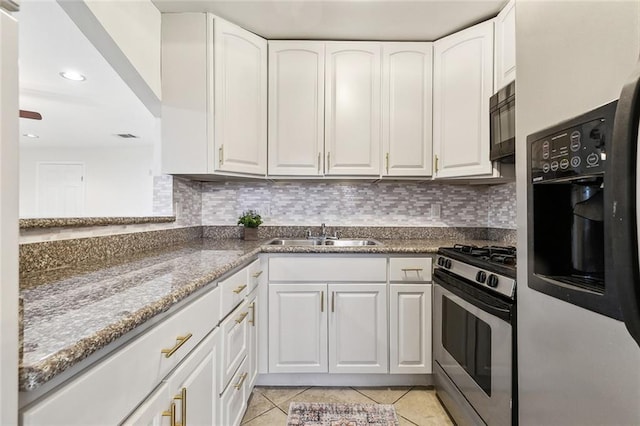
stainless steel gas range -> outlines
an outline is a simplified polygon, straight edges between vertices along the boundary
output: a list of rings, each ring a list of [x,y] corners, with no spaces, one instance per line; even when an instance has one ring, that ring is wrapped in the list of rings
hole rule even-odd
[[[516,269],[516,249],[512,247],[456,245],[452,247],[439,249],[434,275],[434,369],[437,394],[458,425],[517,425],[516,322],[515,287]]]

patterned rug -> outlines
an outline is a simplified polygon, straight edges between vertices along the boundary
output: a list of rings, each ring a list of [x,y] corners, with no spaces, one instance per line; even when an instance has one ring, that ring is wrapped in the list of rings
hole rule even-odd
[[[398,426],[399,424],[396,414],[394,405],[372,404],[319,403],[304,403],[292,402],[289,407],[287,422],[287,426]]]

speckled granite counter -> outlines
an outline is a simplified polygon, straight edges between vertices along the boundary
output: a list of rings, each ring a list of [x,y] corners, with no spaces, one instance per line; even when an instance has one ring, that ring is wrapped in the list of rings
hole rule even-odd
[[[454,244],[452,240],[383,240],[383,246],[349,247],[314,246],[310,247],[288,247],[262,245],[267,241],[255,242],[227,240],[198,239],[162,250],[143,253],[139,255],[90,265],[64,268],[21,276],[21,296],[24,300],[24,348],[20,368],[20,390],[27,391],[34,390],[54,377],[172,306],[234,268],[246,263],[261,252],[270,253],[434,253],[438,247]],[[469,240],[465,243],[480,245],[492,243],[485,240]]]

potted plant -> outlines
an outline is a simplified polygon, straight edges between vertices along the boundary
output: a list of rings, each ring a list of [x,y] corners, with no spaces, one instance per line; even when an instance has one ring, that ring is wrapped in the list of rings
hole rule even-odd
[[[258,212],[254,210],[249,210],[243,212],[238,221],[238,225],[243,225],[244,229],[243,238],[245,240],[257,240],[258,232],[258,226],[262,223],[262,219]]]

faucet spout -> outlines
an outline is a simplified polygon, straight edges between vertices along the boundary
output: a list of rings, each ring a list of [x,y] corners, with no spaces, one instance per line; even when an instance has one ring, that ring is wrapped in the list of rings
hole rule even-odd
[[[321,231],[320,236],[324,238],[325,236],[326,238],[326,227],[325,223],[322,223],[321,226]]]

